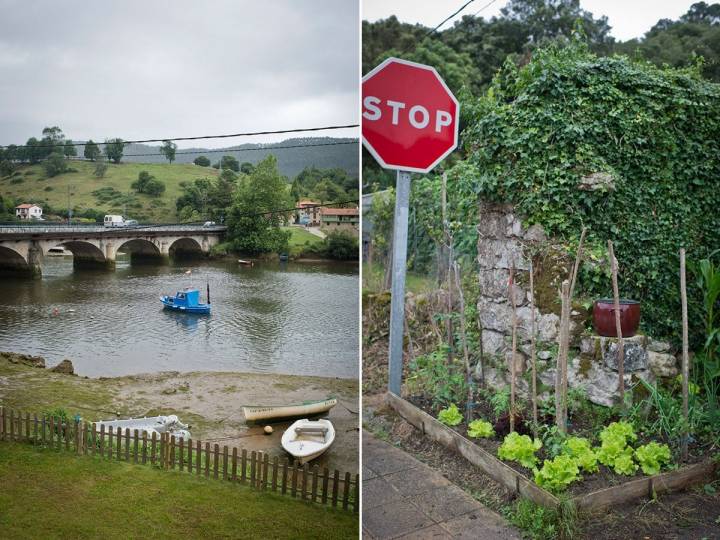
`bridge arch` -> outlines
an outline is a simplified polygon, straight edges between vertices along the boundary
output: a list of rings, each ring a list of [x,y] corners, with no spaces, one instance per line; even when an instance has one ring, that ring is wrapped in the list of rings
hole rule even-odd
[[[89,241],[81,240],[72,240],[54,244],[57,246],[62,246],[73,254],[73,267],[80,269],[103,269],[111,266],[114,262],[107,259],[102,249],[97,245]]]
[[[33,273],[32,268],[23,254],[9,247],[4,246],[0,246],[0,275],[11,277],[24,277]]]
[[[126,241],[118,245],[115,252],[121,252],[130,254],[131,264],[141,263],[146,262],[155,263],[163,259],[161,249],[152,241],[142,238],[135,238]]]
[[[202,246],[197,240],[189,237],[183,237],[177,239],[169,246],[168,250],[171,258],[176,259],[195,259],[203,257],[204,253]]]

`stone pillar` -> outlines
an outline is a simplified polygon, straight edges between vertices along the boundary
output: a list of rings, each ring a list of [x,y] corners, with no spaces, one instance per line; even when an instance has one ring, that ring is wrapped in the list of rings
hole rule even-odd
[[[28,268],[29,276],[35,279],[40,279],[42,276],[42,268],[43,252],[41,247],[33,240],[28,250],[28,254],[27,258],[28,262]]]

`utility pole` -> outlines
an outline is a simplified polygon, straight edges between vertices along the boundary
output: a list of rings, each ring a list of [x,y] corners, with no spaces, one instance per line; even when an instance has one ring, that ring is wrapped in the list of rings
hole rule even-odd
[[[67,196],[68,218],[68,224],[72,223],[71,222],[72,217],[71,196],[71,191],[75,189],[75,185],[68,185],[67,188]]]

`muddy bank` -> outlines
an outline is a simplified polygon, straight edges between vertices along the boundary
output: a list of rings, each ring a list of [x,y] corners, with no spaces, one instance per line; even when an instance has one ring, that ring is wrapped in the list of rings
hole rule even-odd
[[[165,372],[106,378],[91,378],[51,372],[39,360],[30,365],[17,360],[20,355],[0,352],[0,404],[34,413],[61,407],[72,415],[79,414],[88,421],[118,417],[177,414],[182,421],[190,424],[193,437],[224,445],[266,452],[271,456],[287,456],[280,446],[280,437],[290,422],[275,423],[273,435],[263,435],[263,426],[247,426],[242,411],[242,405],[281,405],[334,396],[338,398],[338,405],[330,410],[328,417],[337,429],[335,443],[326,454],[311,463],[322,467],[352,472],[358,471],[359,455],[358,381],[350,379],[228,372]]]

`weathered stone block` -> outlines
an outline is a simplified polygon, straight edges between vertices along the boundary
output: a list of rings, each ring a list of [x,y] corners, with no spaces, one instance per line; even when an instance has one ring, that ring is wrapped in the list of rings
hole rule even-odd
[[[505,237],[506,225],[505,215],[502,213],[491,211],[482,214],[482,208],[478,225],[478,231],[481,239],[501,239]]]
[[[578,189],[589,191],[604,190],[611,191],[615,191],[615,180],[611,174],[604,172],[596,172],[583,177],[577,185]]]
[[[648,366],[651,372],[657,377],[675,377],[678,373],[678,363],[676,358],[674,355],[660,352],[656,352],[652,350],[648,350]]]
[[[504,333],[509,332],[511,327],[511,309],[508,303],[497,303],[485,297],[481,297],[477,304],[479,316],[483,329],[493,330],[497,332]]]
[[[529,263],[524,256],[522,247],[518,241],[514,240],[501,240],[481,239],[478,243],[478,262],[481,267],[486,268],[496,268],[509,269],[514,261],[515,268],[521,270],[529,270]]]
[[[528,228],[524,235],[524,239],[527,241],[536,242],[543,242],[547,240],[547,236],[546,235],[543,227],[539,224],[534,224]]]
[[[650,351],[657,353],[665,353],[669,351],[671,347],[670,343],[658,341],[650,338],[647,348]]]
[[[624,372],[627,373],[647,369],[648,365],[648,352],[642,345],[636,341],[627,340],[624,344]],[[603,359],[607,367],[618,372],[618,362],[619,348],[617,342],[613,341],[606,344],[603,353]]]
[[[495,355],[502,351],[505,347],[504,335],[501,333],[483,328],[482,335],[483,353],[487,355]]]
[[[516,350],[515,356],[513,362],[513,356],[512,351],[507,351],[505,354],[505,360],[509,370],[514,369],[516,376],[521,376],[525,372],[526,368],[526,359],[524,354]]]

